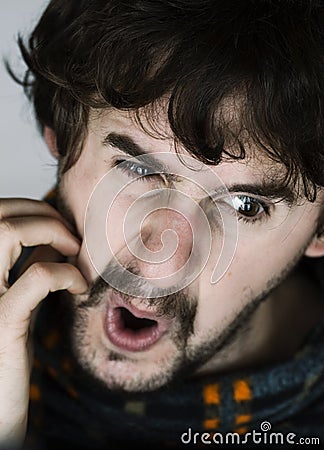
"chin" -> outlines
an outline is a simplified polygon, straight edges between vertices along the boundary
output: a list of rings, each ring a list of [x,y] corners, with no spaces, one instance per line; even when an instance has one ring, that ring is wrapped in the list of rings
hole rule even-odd
[[[131,392],[143,392],[156,390],[172,381],[181,368],[183,361],[183,356],[171,339],[165,338],[148,350],[140,352],[127,352],[116,347],[101,336],[98,327],[95,333],[91,326],[80,334],[80,330],[77,326],[72,336],[72,342],[73,352],[80,368],[89,381],[107,389],[114,390],[121,390]]]
[[[83,353],[77,352],[76,356],[80,365],[94,383],[98,383],[102,387],[112,390],[121,390],[129,392],[143,392],[156,390],[164,386],[173,380],[178,370],[178,364],[170,364],[170,360],[165,359],[157,362],[153,361],[134,361],[113,351],[109,352],[102,358],[97,356],[95,360],[87,358],[89,354],[85,348]]]
[[[97,367],[97,369],[92,371],[92,376],[98,379],[100,383],[110,390],[121,390],[129,392],[144,392],[156,390],[168,384],[174,377],[174,371],[172,367],[166,367],[162,361],[160,364],[149,362],[143,365],[142,363],[124,360],[111,361],[104,367]],[[111,354],[113,360],[115,358],[115,354]]]

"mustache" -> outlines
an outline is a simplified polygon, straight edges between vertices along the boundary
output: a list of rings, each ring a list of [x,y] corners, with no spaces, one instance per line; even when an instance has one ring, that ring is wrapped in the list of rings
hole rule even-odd
[[[161,316],[165,316],[172,319],[176,318],[179,322],[183,333],[192,333],[193,329],[194,319],[196,315],[198,300],[196,296],[189,295],[187,288],[170,294],[162,295],[164,288],[158,288],[153,286],[142,277],[137,279],[138,286],[136,286],[137,290],[143,294],[136,297],[147,307],[152,307],[156,313],[157,317]],[[114,291],[124,300],[126,305],[131,303],[133,297],[113,287],[117,282],[119,286],[124,286],[127,292],[127,287],[131,281],[134,289],[134,278],[130,275],[141,275],[136,263],[130,263],[126,266],[122,267],[114,261],[110,261],[102,274],[97,277],[90,289],[88,299],[82,302],[77,308],[86,309],[97,307],[104,301],[105,295],[110,291]],[[155,290],[158,295],[154,297]],[[106,280],[112,280],[111,284]],[[149,291],[150,297],[146,296]],[[165,288],[165,292],[170,291]]]

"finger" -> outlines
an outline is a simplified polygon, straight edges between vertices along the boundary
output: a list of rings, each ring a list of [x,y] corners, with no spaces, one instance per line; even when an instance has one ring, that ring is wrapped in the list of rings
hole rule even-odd
[[[47,216],[55,218],[61,220],[72,232],[72,225],[61,215],[59,211],[46,202],[32,199],[18,198],[2,198],[0,201],[0,220],[6,218],[12,217],[33,216]]]
[[[66,256],[76,255],[79,251],[80,247],[80,242],[59,220],[43,216],[35,217],[15,218],[7,219],[0,221],[0,246],[1,250],[0,259],[0,282],[5,285],[8,280],[8,275],[9,271],[13,266],[21,254],[22,247],[29,247],[41,245],[49,245],[62,254]]]
[[[14,217],[34,215],[45,215],[52,216],[58,218],[60,217],[60,213],[54,208],[49,204],[43,201],[36,200],[32,199],[16,198],[2,198],[0,201],[0,219],[8,217]]]
[[[17,277],[21,276],[22,273],[29,267],[36,262],[65,262],[65,257],[60,253],[52,247],[47,245],[42,245],[36,247],[27,258],[21,265],[21,266],[17,272]]]
[[[66,264],[44,263],[37,263],[29,268],[0,300],[0,390],[1,394],[0,411],[0,441],[5,444],[3,448],[19,448],[24,436],[27,422],[30,363],[32,355],[27,352],[30,320],[33,310],[34,312],[42,299],[46,297],[49,292],[68,288],[71,292],[82,293],[87,289],[87,285],[80,272],[73,266]],[[19,445],[13,445],[19,441]]]
[[[83,294],[88,288],[88,284],[78,269],[70,264],[66,263],[61,263],[37,262],[28,268],[21,276],[0,299],[0,327],[6,327],[16,333],[27,333],[32,312],[38,305],[50,292],[54,292],[60,290],[67,290],[73,294]]]

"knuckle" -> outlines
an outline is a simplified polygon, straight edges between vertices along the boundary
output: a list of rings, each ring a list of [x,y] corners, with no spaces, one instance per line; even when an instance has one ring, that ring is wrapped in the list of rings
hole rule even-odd
[[[53,229],[53,232],[59,233],[66,232],[65,228],[62,222],[58,219],[54,217],[52,217],[47,219],[51,225]]]
[[[77,268],[72,265],[68,263],[61,263],[60,265],[64,270],[66,274],[72,277],[76,276],[79,273]]]
[[[8,220],[4,219],[0,219],[0,236],[11,236],[14,231],[14,224]]]
[[[64,226],[60,220],[55,217],[44,217],[43,219],[46,224],[47,230],[49,230],[50,228],[51,235],[56,236],[54,237],[65,235],[67,232]]]
[[[29,276],[34,280],[39,282],[49,277],[50,276],[50,272],[49,268],[47,264],[42,262],[35,262],[28,268]]]

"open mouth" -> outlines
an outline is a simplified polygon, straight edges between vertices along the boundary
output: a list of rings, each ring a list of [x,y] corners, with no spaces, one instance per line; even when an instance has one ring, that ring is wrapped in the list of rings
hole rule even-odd
[[[111,300],[107,306],[105,325],[105,330],[108,338],[113,344],[121,349],[134,352],[146,350],[158,341],[170,327],[171,320],[159,317],[151,311],[147,311],[140,310],[133,306],[125,303],[118,294],[112,293]]]
[[[143,318],[139,318],[132,314],[128,309],[124,307],[119,307],[121,308],[116,308],[119,310],[121,318],[121,324],[124,329],[126,329],[133,330],[135,334],[140,331],[147,328],[156,327],[157,325],[157,321],[149,319]]]

